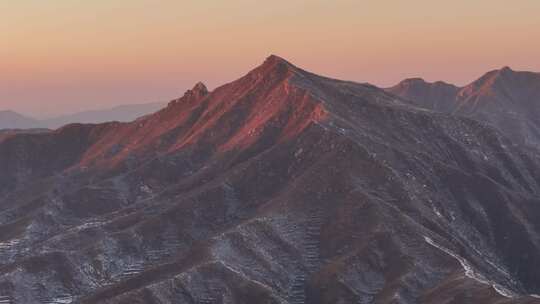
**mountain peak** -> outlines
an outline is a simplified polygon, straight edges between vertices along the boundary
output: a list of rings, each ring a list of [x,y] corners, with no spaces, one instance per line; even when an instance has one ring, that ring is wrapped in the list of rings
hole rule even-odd
[[[503,67],[499,70],[504,73],[507,72],[513,72],[513,71],[510,67],[506,66]]]
[[[204,83],[199,81],[195,85],[190,91],[200,96],[204,96],[208,94],[209,91]]]
[[[273,72],[271,71],[280,72],[284,72],[296,69],[296,67],[292,64],[283,58],[276,55],[270,55],[270,56],[266,58],[262,65],[255,69],[255,71],[261,71],[264,73]]]
[[[281,57],[273,54],[271,54],[271,55],[267,57],[264,63],[265,64],[272,64],[270,65],[277,64],[284,64],[291,65],[288,61]]]
[[[509,67],[508,66],[504,66],[498,70],[494,71],[492,78],[497,79],[501,78],[502,77],[506,78],[507,77],[512,77],[516,72]]]
[[[501,85],[503,83],[513,78],[517,73],[507,66],[505,66],[499,69],[490,71],[464,88],[465,92],[471,92],[477,90],[479,90],[485,93],[490,92]]]
[[[401,81],[400,84],[424,84],[428,83],[422,78],[418,77],[414,77],[412,78],[408,78]]]
[[[392,88],[388,89],[396,93],[403,89],[418,88],[416,89],[432,87],[430,88],[444,88],[448,90],[456,91],[460,88],[452,84],[441,81],[429,82],[419,77],[409,78],[405,79]]]
[[[198,101],[205,97],[209,92],[205,84],[204,83],[199,81],[190,89],[186,91],[182,97],[171,101],[169,104],[170,105],[176,104],[183,100],[192,101]]]

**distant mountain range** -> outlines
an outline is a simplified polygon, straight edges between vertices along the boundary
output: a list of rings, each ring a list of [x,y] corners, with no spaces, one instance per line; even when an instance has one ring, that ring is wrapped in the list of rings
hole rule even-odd
[[[0,111],[0,129],[26,129],[43,127],[43,124],[39,121],[35,119],[25,116],[13,111],[7,110],[3,111]]]
[[[272,56],[239,79],[210,91],[200,83],[157,112],[128,123],[72,124],[53,131],[9,135],[0,142],[0,303],[50,303],[113,304],[139,303],[332,304],[337,303],[418,304],[536,304],[540,302],[540,152],[533,146],[518,144],[507,133],[522,130],[527,140],[532,129],[496,129],[505,112],[498,107],[509,107],[532,123],[535,111],[536,74],[519,74],[506,70],[492,72],[466,88],[455,88],[444,83],[426,84],[415,79],[387,91],[371,85],[322,77],[302,69],[277,56]]]
[[[387,91],[397,95],[420,107],[440,112],[469,117],[492,125],[502,131],[519,144],[540,145],[540,73],[515,71],[507,67],[501,69],[488,72],[477,80],[464,87],[460,87],[440,81],[431,83],[419,78],[406,79],[395,86],[387,89]]]
[[[0,111],[0,129],[23,129],[44,128],[55,129],[71,123],[99,123],[111,121],[117,121],[124,122],[131,121],[137,118],[155,112],[163,107],[167,104],[157,102],[155,103],[123,105],[108,109],[87,111],[70,114],[42,120],[28,117],[12,111]]]

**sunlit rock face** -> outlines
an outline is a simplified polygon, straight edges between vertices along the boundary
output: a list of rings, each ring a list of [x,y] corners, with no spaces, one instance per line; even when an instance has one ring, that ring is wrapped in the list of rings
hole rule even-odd
[[[67,126],[55,131],[33,134],[13,134],[0,141],[0,303],[435,303],[537,303],[540,292],[540,198],[540,154],[535,149],[519,145],[489,125],[466,118],[427,111],[373,86],[325,78],[305,71],[273,55],[261,65],[240,79],[209,92],[201,83],[160,111],[130,123]]]

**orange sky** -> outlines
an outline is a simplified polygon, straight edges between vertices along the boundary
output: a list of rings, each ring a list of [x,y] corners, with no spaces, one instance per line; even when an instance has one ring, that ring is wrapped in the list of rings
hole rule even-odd
[[[189,1],[185,0],[19,0],[0,2],[0,109],[8,108],[32,115],[44,116],[121,104],[166,101],[181,94],[200,79],[212,87],[235,79],[263,61],[268,54],[277,54],[306,69],[329,76],[387,86],[407,77],[421,76],[429,80],[444,80],[460,84],[473,80],[488,70],[508,65],[514,69],[540,71],[540,0],[451,0],[446,1],[420,0],[292,0],[283,1],[213,0]]]

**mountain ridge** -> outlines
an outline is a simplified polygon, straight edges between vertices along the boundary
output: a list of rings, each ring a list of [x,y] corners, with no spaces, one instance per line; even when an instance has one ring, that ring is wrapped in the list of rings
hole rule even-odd
[[[476,80],[467,85],[460,87],[449,85],[442,86],[435,83],[404,81],[397,85],[386,90],[408,100],[412,104],[427,109],[469,117],[491,124],[513,138],[519,143],[538,146],[540,142],[540,122],[538,118],[540,114],[540,73],[521,71],[515,71],[508,67],[504,67],[500,69],[488,72]]]

